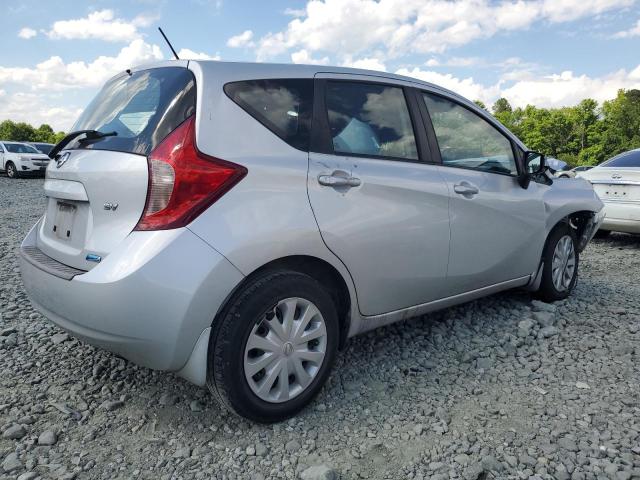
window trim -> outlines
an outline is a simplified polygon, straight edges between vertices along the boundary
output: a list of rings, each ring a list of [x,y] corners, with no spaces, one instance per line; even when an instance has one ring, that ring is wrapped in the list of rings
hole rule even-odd
[[[489,117],[452,97],[428,90],[422,89],[418,89],[419,91],[421,112],[425,115],[425,126],[430,130],[436,145],[436,154],[440,164],[444,167],[451,168],[456,168],[517,178],[522,174],[522,170],[521,159],[522,155],[519,148],[511,137],[504,131],[504,127],[498,123],[495,119]],[[442,160],[441,153],[439,145],[431,117],[423,97],[426,94],[442,98],[463,108],[472,113],[489,124],[499,133],[508,140],[512,151],[513,157],[516,167],[516,174],[491,171],[477,168],[445,164]]]
[[[229,100],[234,104],[238,106],[246,113],[267,129],[288,146],[297,150],[305,152],[309,152],[312,144],[316,93],[314,79],[306,77],[285,77],[283,78],[255,78],[240,80],[234,80],[223,85],[223,91]],[[303,149],[290,143],[278,133],[278,129],[276,125],[252,106],[240,98],[234,99],[231,94],[227,91],[227,87],[234,84],[240,84],[249,82],[274,81],[305,81],[311,83],[311,94],[312,96],[309,108],[310,109],[307,128],[309,132],[308,139]]]
[[[437,164],[431,158],[427,137],[420,127],[422,127],[421,116],[416,110],[419,104],[410,91],[411,87],[390,82],[365,79],[347,79],[330,77],[332,78],[315,78],[316,85],[314,101],[314,110],[312,126],[312,138],[310,151],[329,155],[392,161],[425,164]],[[356,84],[375,85],[398,88],[402,91],[406,104],[416,145],[417,159],[401,157],[345,152],[336,152],[333,143],[329,124],[326,97],[328,89],[328,82]]]

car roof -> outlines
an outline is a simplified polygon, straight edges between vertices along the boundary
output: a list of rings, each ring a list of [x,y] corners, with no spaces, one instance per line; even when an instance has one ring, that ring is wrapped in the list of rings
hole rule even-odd
[[[455,92],[438,85],[407,76],[387,72],[347,67],[318,65],[273,63],[245,62],[233,62],[213,60],[168,60],[159,62],[143,64],[130,70],[134,71],[167,66],[180,66],[187,67],[192,63],[198,64],[206,75],[224,71],[228,74],[259,78],[313,78],[317,74],[327,74],[358,75],[414,84],[418,87],[422,86],[432,90],[439,91],[460,101],[478,108],[472,101]]]

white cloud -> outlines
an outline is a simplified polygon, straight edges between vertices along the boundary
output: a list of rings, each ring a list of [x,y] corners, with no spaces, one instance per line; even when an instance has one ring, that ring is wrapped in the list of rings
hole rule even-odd
[[[426,71],[416,68],[411,70],[404,68],[395,72],[398,74],[415,78],[443,87],[461,95],[471,100],[479,99],[486,103],[498,97],[499,89],[499,85],[489,86],[485,86],[474,81],[472,77],[461,79],[454,76],[448,73],[445,74],[432,71]]]
[[[503,76],[495,85],[486,85],[476,82],[472,77],[464,78],[458,78],[451,74],[422,70],[418,68],[410,69],[400,69],[396,73],[429,82],[451,90],[471,100],[479,99],[490,106],[498,97],[506,97],[514,107],[524,107],[529,104],[549,108],[575,105],[585,98],[592,98],[600,102],[613,98],[619,89],[640,88],[640,64],[633,71],[619,70],[600,77],[591,77],[587,75],[577,75],[570,71],[545,76],[531,75],[526,78],[514,78],[508,75]]]
[[[36,36],[37,35],[37,31],[33,29],[28,27],[24,27],[19,31],[18,36],[19,38],[26,39],[30,39]]]
[[[181,60],[183,59],[196,60],[220,60],[221,58],[219,54],[214,55],[210,55],[206,53],[202,52],[196,52],[187,48],[183,48],[178,52],[178,56]]]
[[[12,95],[4,95],[0,93],[0,121],[7,119],[20,122],[23,121],[31,124],[37,127],[44,123],[50,124],[55,131],[65,131],[69,129],[80,114],[82,109],[77,107],[63,107],[51,105],[55,100],[39,94],[18,92]]]
[[[375,56],[381,61],[413,53],[441,53],[449,48],[466,44],[474,40],[491,37],[499,33],[524,29],[539,21],[565,22],[630,5],[634,0],[507,0],[500,2],[483,0],[308,0],[304,12],[296,11],[296,18],[292,19],[284,30],[267,34],[257,41],[256,57],[261,61],[292,50],[306,50],[311,55],[321,52],[346,57],[357,57],[377,48],[384,54]]]
[[[635,26],[627,30],[621,31],[613,35],[613,38],[629,38],[633,37],[640,36],[640,20],[638,20]]]
[[[635,0],[544,0],[542,7],[542,12],[543,16],[553,22],[559,23],[574,20],[586,16],[594,16],[615,8],[618,8],[632,5]]]
[[[30,86],[31,90],[45,90],[52,91],[72,88],[95,87],[100,86],[107,79],[117,73],[133,66],[163,59],[163,54],[158,46],[149,44],[140,39],[136,39],[126,46],[114,57],[100,56],[91,62],[77,61],[66,63],[58,56],[53,56],[32,68],[18,67],[0,67],[0,85],[7,83],[12,83]]]
[[[240,34],[230,37],[227,42],[227,46],[232,48],[251,47],[255,45],[252,40],[253,36],[253,32],[250,30],[246,30]]]
[[[348,67],[379,71],[386,72],[387,69],[384,63],[378,59],[374,57],[366,57],[361,59],[353,60],[349,58],[344,61],[342,65]]]
[[[47,35],[53,39],[98,39],[116,42],[130,41],[140,37],[137,27],[142,27],[149,26],[155,19],[155,17],[141,15],[130,21],[116,18],[113,10],[106,9],[89,13],[87,17],[76,19],[55,21]]]
[[[575,105],[585,98],[592,98],[600,102],[614,97],[619,89],[640,88],[640,64],[635,70],[628,72],[624,69],[599,77],[590,77],[586,75],[576,75],[570,71],[566,71],[559,74],[519,81],[513,85],[502,90],[502,94],[515,106],[523,106],[530,104],[542,107],[558,107]]]
[[[485,63],[483,60],[477,57],[452,57],[442,60],[432,57],[426,63],[425,61],[425,66],[432,67],[469,67],[473,66],[484,65]]]
[[[311,64],[320,65],[327,65],[331,62],[328,57],[316,58],[312,58],[308,51],[303,49],[299,51],[291,53],[291,61],[296,64],[304,64],[313,65]]]

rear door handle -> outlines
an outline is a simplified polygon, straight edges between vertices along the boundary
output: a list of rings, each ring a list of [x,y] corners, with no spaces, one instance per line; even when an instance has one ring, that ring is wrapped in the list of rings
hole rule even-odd
[[[349,176],[347,172],[340,171],[336,171],[329,175],[319,175],[318,180],[319,184],[326,186],[337,187],[345,186],[346,187],[356,187],[361,185],[361,180],[355,177]]]
[[[468,197],[475,195],[479,193],[479,188],[474,185],[465,181],[463,181],[458,184],[454,184],[454,189],[455,193]]]

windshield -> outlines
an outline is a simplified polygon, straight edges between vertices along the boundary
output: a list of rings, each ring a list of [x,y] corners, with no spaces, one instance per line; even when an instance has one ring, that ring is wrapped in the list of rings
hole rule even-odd
[[[112,150],[146,155],[172,131],[195,111],[195,82],[190,70],[180,67],[164,67],[120,75],[107,83],[82,114],[74,126],[72,130],[96,130],[104,133],[116,132],[117,136],[106,137],[94,142],[73,141],[69,148],[78,148]]]
[[[4,143],[5,147],[8,152],[15,153],[24,153],[31,154],[35,153],[36,154],[41,153],[35,148],[29,145],[20,143]]]
[[[602,167],[613,168],[636,167],[640,167],[640,150],[634,150],[632,151],[626,152],[614,157],[600,165]]]
[[[35,144],[34,146],[41,152],[45,154],[47,154],[50,152],[54,145],[50,144]]]

